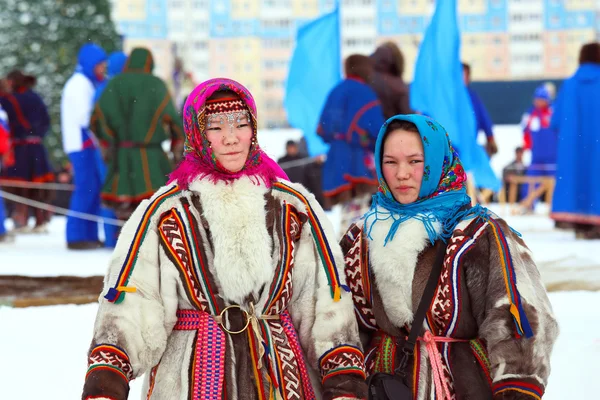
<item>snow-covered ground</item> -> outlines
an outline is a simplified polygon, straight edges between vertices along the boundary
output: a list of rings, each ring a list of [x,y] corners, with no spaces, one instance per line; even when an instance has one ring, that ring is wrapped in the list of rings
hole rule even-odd
[[[71,305],[18,309],[0,307],[0,399],[79,399],[86,370],[86,354],[91,338],[93,324],[97,306],[92,304],[80,306]],[[600,291],[550,292],[550,297],[561,328],[561,334],[552,355],[552,373],[545,400],[597,398],[595,380],[600,372],[597,363],[600,353]],[[531,249],[545,283],[556,290],[572,282],[571,287],[600,287],[600,240],[593,241],[577,240],[572,233],[555,230],[546,210],[540,209],[536,215],[512,216],[509,209],[496,205],[491,208],[503,217],[520,232]],[[13,244],[0,244],[0,275],[54,276],[61,275],[87,276],[104,275],[110,255],[108,250],[97,250],[84,252],[68,251],[65,244],[65,218],[54,217],[50,226],[50,233],[46,235],[20,235]],[[520,143],[520,131],[514,127],[496,127],[496,136],[500,151],[491,163],[497,173],[512,160],[514,150]],[[286,140],[300,137],[296,131],[274,131],[261,133],[261,142],[266,151],[275,159],[281,156]],[[131,400],[141,398],[141,379],[133,382],[130,395]],[[329,214],[336,227],[340,217],[338,209]]]
[[[0,382],[0,399],[42,399],[51,400],[76,399],[80,397],[86,369],[86,353],[90,343],[97,305],[72,306],[68,305],[20,309],[0,308]],[[597,305],[600,301],[600,292],[559,292],[549,294],[561,328],[561,333],[554,349],[552,360],[552,372],[544,400],[585,399],[598,398],[592,393],[597,393],[596,380],[600,371],[597,366],[597,360],[600,355],[600,309]],[[142,379],[136,379],[131,384],[130,399],[142,399]]]

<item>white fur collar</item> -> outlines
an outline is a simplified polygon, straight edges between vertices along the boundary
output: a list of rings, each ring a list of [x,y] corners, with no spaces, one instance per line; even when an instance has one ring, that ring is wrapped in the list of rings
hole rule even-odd
[[[225,300],[239,304],[252,292],[258,298],[258,290],[271,279],[273,271],[271,254],[272,250],[272,242],[266,226],[265,194],[269,188],[253,183],[248,177],[243,177],[229,184],[223,182],[213,183],[207,179],[197,180],[190,184],[190,190],[200,192],[204,216],[209,225],[214,248],[214,267],[217,279],[222,290],[222,296]]]
[[[369,250],[370,264],[376,279],[376,284],[382,299],[387,316],[394,325],[400,327],[407,323],[412,322],[413,315],[412,308],[412,286],[415,268],[418,256],[424,249],[429,242],[428,235],[422,222],[415,219],[411,219],[401,224],[392,240],[384,246],[385,239],[393,222],[391,218],[387,220],[378,220],[372,228],[371,235],[373,240],[369,240]],[[439,223],[434,227],[439,231]],[[369,229],[372,222],[369,220]]]

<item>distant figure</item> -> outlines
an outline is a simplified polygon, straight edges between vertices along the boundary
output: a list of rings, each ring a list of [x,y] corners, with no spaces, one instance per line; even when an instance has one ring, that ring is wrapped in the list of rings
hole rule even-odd
[[[600,238],[600,196],[598,172],[600,168],[600,97],[600,43],[594,42],[585,45],[580,49],[579,67],[573,76],[565,81],[555,102],[551,125],[558,133],[558,146],[555,195],[554,194],[551,216],[559,226],[574,227],[579,237],[586,238]]]
[[[490,157],[497,153],[498,149],[494,138],[493,131],[492,122],[485,106],[475,91],[470,87],[471,79],[471,69],[470,65],[466,63],[462,63],[463,71],[463,79],[470,97],[475,115],[476,123],[476,130],[475,134],[476,139],[480,131],[484,131],[486,138],[486,151]]]
[[[537,176],[541,176],[554,175],[556,169],[557,143],[558,140],[556,131],[550,128],[550,123],[553,111],[551,94],[546,85],[541,85],[534,91],[533,105],[523,117],[523,123],[524,143],[525,149],[531,150],[532,157],[530,166],[528,169],[528,175]]]
[[[523,162],[524,148],[522,147],[517,147],[515,150],[515,159],[503,169],[503,181],[505,189],[510,187],[510,176],[522,176],[526,174],[527,168]],[[520,189],[525,186],[520,183],[517,187],[517,201],[520,201],[523,197]]]
[[[373,66],[373,71],[368,82],[371,87],[375,92],[380,101],[383,114],[386,119],[399,114],[411,114],[413,112],[410,106],[409,95],[409,88],[403,80],[404,66],[404,58],[402,52],[394,42],[385,42],[377,48],[375,52],[370,56]]]
[[[0,94],[0,103],[8,115],[10,123],[12,154],[14,162],[10,165],[5,165],[0,175],[4,179],[24,183],[46,183],[54,181],[54,175],[43,140],[50,128],[50,119],[47,107],[42,99],[33,89],[37,79],[18,70],[14,70],[7,75],[6,80],[9,93]],[[38,208],[34,208],[35,224],[33,231],[28,225],[30,208],[27,204],[16,203],[12,213],[12,217],[15,227],[14,232],[30,232],[43,233],[47,232],[47,225],[50,219],[50,212]],[[16,187],[5,189],[15,194],[36,201],[48,203],[52,195],[52,191],[36,188]]]
[[[127,55],[123,52],[118,51],[110,54],[107,61],[107,79],[102,82],[98,87],[95,94],[94,104],[96,103],[99,99],[109,81],[123,72],[127,59]],[[96,149],[96,163],[102,186],[106,180],[108,172],[106,164],[103,159],[103,152],[107,152],[106,143],[100,142],[100,148]],[[110,223],[104,222],[105,241],[104,246],[108,248],[115,248],[118,236],[120,230],[118,226]],[[101,205],[100,215],[104,218],[109,219],[117,219],[116,215],[112,209]]]
[[[321,206],[325,208],[325,199],[323,194],[322,179],[323,166],[326,158],[327,157],[322,154],[312,158],[312,162],[306,165],[305,170],[306,182],[305,186],[315,197]],[[298,147],[299,155],[303,158],[310,158],[307,145],[306,138],[303,136],[298,143]]]
[[[346,79],[333,88],[326,101],[318,127],[318,133],[330,147],[323,169],[323,189],[327,208],[337,204],[343,204],[342,232],[349,226],[351,221],[361,215],[368,209],[370,197],[377,189],[378,185],[373,162],[373,151],[379,128],[384,122],[381,105],[374,91],[367,85],[372,71],[371,61],[368,57],[361,55],[350,55],[345,62]]]
[[[552,96],[546,84],[536,87],[533,98],[533,105],[523,117],[522,126],[523,124],[524,142],[525,149],[531,150],[531,163],[527,170],[527,175],[532,177],[547,176],[554,177],[556,170],[557,144],[558,141],[557,132],[549,127],[553,111],[552,102]],[[527,187],[523,186],[521,190],[524,198],[527,194]]]
[[[100,191],[102,183],[96,160],[97,150],[99,146],[96,138],[89,128],[89,123],[96,89],[105,78],[107,57],[105,51],[96,44],[87,44],[81,47],[78,56],[78,64],[74,73],[64,86],[61,102],[61,127],[64,151],[68,155],[72,168],[75,188],[71,197],[70,210],[75,212],[98,216],[100,212]],[[103,246],[98,237],[98,222],[68,216],[66,229],[67,247],[74,250],[83,250],[99,248]]]
[[[294,140],[290,140],[286,142],[286,154],[277,161],[288,176],[288,177],[291,182],[299,183],[306,186],[306,170],[305,165],[297,165],[297,161],[303,158],[299,153],[298,145]],[[292,164],[291,166],[287,166],[284,164]]]
[[[127,219],[139,204],[166,183],[168,174],[172,171],[174,162],[179,161],[183,150],[183,128],[180,116],[173,103],[165,83],[159,78],[153,75],[154,61],[151,52],[144,48],[135,48],[128,59],[123,72],[110,80],[97,103],[91,119],[91,127],[100,140],[107,143],[109,150],[107,156],[108,174],[104,183],[101,196],[103,204],[114,210],[119,219]],[[171,138],[172,162],[162,148],[162,142]]]

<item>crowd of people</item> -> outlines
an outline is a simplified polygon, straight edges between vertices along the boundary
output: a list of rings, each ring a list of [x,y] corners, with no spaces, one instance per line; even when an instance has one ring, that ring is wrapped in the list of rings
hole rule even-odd
[[[62,92],[61,127],[64,150],[69,159],[75,188],[70,201],[71,211],[125,222],[122,229],[106,223],[105,243],[100,243],[97,222],[69,216],[67,222],[67,247],[78,250],[114,247],[94,327],[82,399],[127,399],[130,381],[145,374],[147,398],[332,399],[386,399],[402,391],[405,399],[513,399],[542,397],[550,375],[550,355],[559,330],[534,260],[522,238],[504,221],[467,195],[467,175],[442,123],[410,108],[409,90],[403,79],[404,62],[400,48],[388,41],[370,56],[352,55],[345,60],[345,78],[329,94],[318,125],[318,134],[331,146],[326,158],[304,165],[300,161],[308,157],[303,143],[288,142],[280,165],[263,152],[258,141],[258,114],[252,94],[242,84],[226,78],[211,79],[197,86],[186,99],[181,117],[163,81],[152,75],[153,55],[144,47],[108,56],[100,46],[86,43],[79,52],[77,68]],[[524,146],[532,151],[532,165],[522,166],[522,148],[511,170],[533,175],[554,174],[559,177],[552,218],[592,237],[600,232],[600,194],[593,180],[600,155],[597,136],[598,104],[593,96],[600,84],[600,44],[583,46],[578,72],[564,84],[555,102],[547,85],[536,89],[533,106],[524,119]],[[0,100],[0,148],[3,179],[34,184],[56,180],[42,142],[50,123],[45,104],[33,90],[36,79],[17,70],[8,74]],[[488,114],[474,91],[469,91],[479,130],[485,131],[487,153],[498,152]],[[342,204],[341,241],[322,209]],[[26,230],[30,210],[17,204],[11,211],[16,230]],[[29,186],[11,188],[25,198],[43,200],[44,190]],[[35,211],[37,231],[45,230],[48,213]],[[164,140],[171,140],[170,156],[161,148]],[[0,203],[0,238],[5,233]],[[470,81],[469,67],[464,65],[465,85]]]
[[[302,184],[292,183],[283,169],[262,151],[257,137],[258,115],[252,95],[242,84],[222,77],[201,83],[189,96],[184,107],[185,155],[164,186],[137,207],[121,232],[107,275],[93,332],[82,399],[127,399],[130,381],[145,374],[146,398],[326,399],[389,399],[400,387],[406,398],[472,399],[541,398],[548,380],[551,350],[559,330],[536,266],[523,241],[506,223],[481,206],[472,206],[466,191],[467,176],[444,128],[431,118],[417,114],[399,115],[378,122],[380,126],[365,137],[369,143],[348,140],[344,143],[373,149],[377,190],[362,222],[346,226],[340,243],[319,202]],[[342,100],[348,91],[359,90],[377,97],[359,78],[347,78],[337,89]],[[299,152],[297,143],[288,143],[285,161],[293,178],[304,179],[293,168]],[[363,62],[364,58],[352,57],[346,67]]]
[[[183,142],[183,128],[180,116],[163,81],[152,74],[154,63],[150,51],[144,48],[136,48],[128,55],[118,51],[109,56],[96,44],[86,44],[80,49],[74,73],[66,83],[62,94],[60,119],[63,148],[69,162],[55,174],[42,140],[49,131],[50,119],[46,105],[34,89],[36,78],[17,70],[10,72],[2,82],[0,101],[3,110],[2,115],[7,122],[6,148],[3,157],[0,178],[15,184],[7,185],[2,189],[26,199],[65,206],[65,190],[58,193],[35,184],[54,182],[75,185],[67,206],[72,213],[67,218],[66,236],[67,248],[75,250],[84,250],[115,246],[120,229],[120,221],[125,221],[140,202],[149,197],[166,182],[167,176],[181,157]],[[3,206],[0,222],[0,240],[9,241],[17,233],[46,232],[51,213],[46,209],[33,208],[19,201],[12,203],[9,212],[15,226],[10,233],[5,232]],[[171,157],[167,156],[161,146],[162,142],[171,139]],[[104,221],[104,241],[99,240],[99,221]],[[31,213],[35,215],[35,227],[29,227],[28,221]],[[82,213],[91,218],[79,218]]]

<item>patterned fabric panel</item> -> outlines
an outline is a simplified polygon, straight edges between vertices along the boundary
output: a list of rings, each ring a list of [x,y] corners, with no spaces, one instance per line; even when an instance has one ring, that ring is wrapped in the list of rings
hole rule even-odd
[[[356,347],[347,345],[343,345],[334,348],[323,354],[319,361],[320,370],[323,384],[329,378],[342,374],[355,374],[366,380],[364,364],[364,356],[361,350]]]
[[[285,204],[282,209],[282,215],[276,221],[280,226],[281,233],[279,236],[280,241],[279,246],[279,256],[280,260],[275,273],[275,278],[272,283],[270,289],[270,297],[265,306],[264,313],[274,315],[281,314],[286,308],[292,296],[292,282],[294,261],[294,257],[296,242],[299,238],[301,232],[302,226],[297,210],[289,204]]]
[[[133,378],[133,372],[129,358],[125,351],[113,345],[101,344],[93,348],[88,358],[88,370],[86,375],[86,379],[93,371],[102,370],[112,370],[128,382]]]
[[[159,225],[159,232],[167,254],[178,268],[190,302],[196,306],[199,310],[208,311],[208,304],[202,292],[201,287],[200,279],[193,261],[193,257],[191,252],[190,241],[186,232],[184,223],[180,214],[176,209],[172,209],[162,215]]]
[[[475,357],[485,374],[490,387],[492,387],[492,380],[490,374],[490,370],[491,366],[488,355],[487,349],[484,341],[479,339],[474,339],[469,342],[472,351]]]
[[[372,309],[368,262],[368,252],[367,243],[362,234],[361,229],[354,225],[350,231],[346,234],[345,240],[353,244],[350,249],[346,251],[344,256],[347,284],[351,290],[355,307],[355,312],[360,326],[365,329],[372,330],[376,330],[376,323]]]

